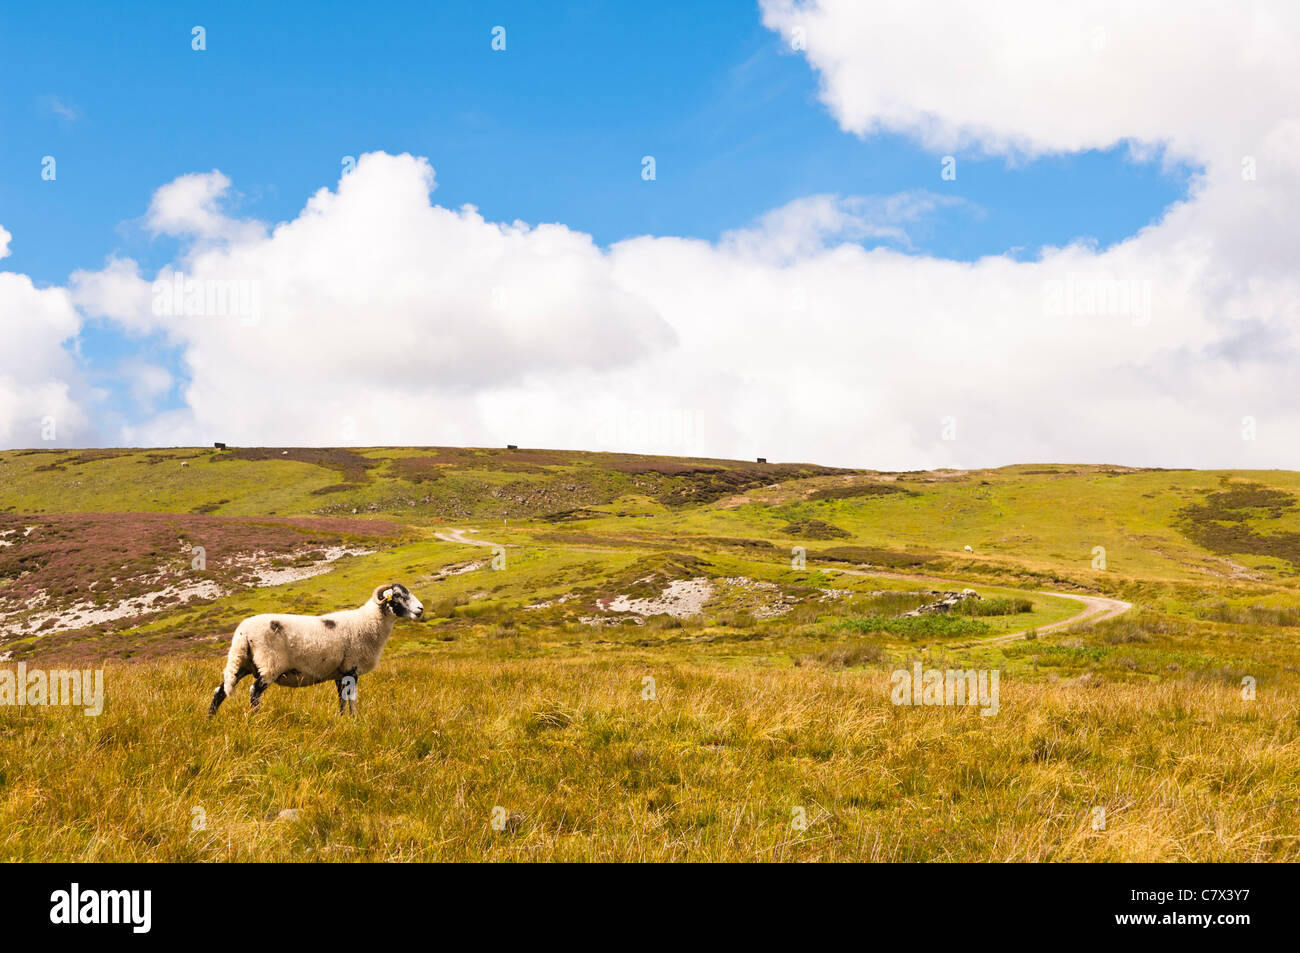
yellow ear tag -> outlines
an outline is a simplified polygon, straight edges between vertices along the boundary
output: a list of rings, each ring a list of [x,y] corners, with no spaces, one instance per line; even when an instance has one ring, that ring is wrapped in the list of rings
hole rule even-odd
[[[383,601],[390,601],[392,597],[392,590],[388,588],[383,594]]]

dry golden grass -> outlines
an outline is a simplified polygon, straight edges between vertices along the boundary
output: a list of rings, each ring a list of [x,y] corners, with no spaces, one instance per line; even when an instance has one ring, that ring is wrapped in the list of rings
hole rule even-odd
[[[131,546],[103,527],[188,525],[207,542],[224,518],[273,514],[346,518],[315,529],[388,538],[374,554],[341,561],[327,574],[66,632],[28,633],[11,618],[2,649],[30,665],[107,662],[108,709],[98,719],[61,709],[0,708],[0,860],[563,859],[634,860],[1297,860],[1300,831],[1300,625],[1300,475],[1034,466],[965,473],[809,476],[745,464],[426,448],[360,451],[307,459],[200,451],[0,454],[8,473],[10,614],[46,593],[45,613],[91,597],[112,604],[170,572],[172,582],[194,581],[171,536],[147,533]],[[204,714],[234,624],[259,611],[326,611],[364,599],[378,580],[404,580],[430,607],[424,624],[398,626],[381,671],[362,680],[360,719],[338,719],[331,686],[269,693],[259,717],[236,697],[209,723]],[[888,671],[919,656],[942,668],[999,670],[1000,710],[893,707]],[[1032,612],[980,617],[990,636],[1034,627],[1042,637],[1003,644],[942,631],[952,620],[931,618],[892,633],[873,621],[929,601],[921,590],[969,587],[989,600],[1028,600]],[[668,582],[705,576],[718,586],[701,615],[589,626],[615,595],[656,596]],[[1050,631],[1079,607],[1044,590],[1109,594],[1136,606],[1121,617]],[[508,567],[449,573],[482,561],[484,550],[434,536],[469,523],[509,550]],[[44,514],[50,504],[116,516],[91,519]],[[842,493],[843,486],[885,481],[897,492]],[[1244,677],[1258,680],[1258,700],[1241,698]],[[136,512],[215,513],[143,519]],[[644,677],[655,678],[656,698],[643,700]],[[1093,564],[1095,546],[1107,550],[1107,569]],[[232,551],[224,534],[212,552]]]
[[[392,658],[361,683],[360,717],[339,718],[331,686],[267,692],[262,713],[253,717],[241,692],[210,722],[204,713],[220,664],[178,660],[112,665],[105,673],[107,708],[98,718],[59,708],[13,708],[0,711],[0,860],[1293,860],[1300,856],[1300,725],[1295,688],[1262,685],[1254,702],[1227,685],[1175,680],[1150,684],[1028,680],[1002,673],[1000,713],[983,718],[976,709],[893,707],[886,669],[742,668],[707,661],[647,662],[642,659],[441,659],[411,654]],[[1106,830],[1093,830],[1095,808],[1105,808]],[[645,675],[655,678],[655,699],[643,699]],[[807,828],[792,824],[801,809]]]

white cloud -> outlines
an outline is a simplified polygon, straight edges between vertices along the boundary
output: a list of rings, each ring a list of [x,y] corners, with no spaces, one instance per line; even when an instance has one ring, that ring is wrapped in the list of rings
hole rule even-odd
[[[112,262],[102,273],[77,276],[78,301],[137,330],[163,330],[184,354],[187,407],[129,430],[124,440],[154,443],[506,443],[798,459],[892,468],[994,464],[1025,460],[1085,460],[1174,465],[1296,462],[1297,450],[1274,439],[1297,422],[1286,363],[1260,363],[1258,341],[1274,356],[1294,348],[1296,290],[1281,256],[1223,248],[1222,221],[1240,218],[1240,228],[1276,213],[1274,185],[1234,195],[1206,189],[1142,234],[1103,252],[1082,245],[1048,250],[1034,263],[995,257],[967,264],[855,244],[845,239],[897,237],[935,206],[924,194],[874,200],[817,196],[792,203],[717,242],[643,236],[603,250],[567,227],[489,224],[471,208],[453,211],[428,204],[433,172],[422,159],[368,154],[335,192],[320,190],[297,218],[254,240],[195,248],[180,265],[187,277],[212,282],[255,281],[261,289],[261,321],[251,326],[235,317],[159,317],[144,309],[150,287],[130,263]],[[1240,418],[1257,416],[1260,442],[1240,441]],[[942,440],[943,419],[955,418],[956,441]]]
[[[817,252],[830,241],[851,242],[871,240],[911,247],[912,243],[905,226],[923,219],[942,207],[963,204],[960,199],[919,191],[886,196],[862,196],[814,195],[792,201],[767,213],[753,226],[729,231],[722,236],[721,244],[740,254],[776,263],[786,262]]]
[[[0,446],[44,446],[48,436],[61,445],[85,438],[91,432],[88,419],[86,389],[73,360],[63,345],[77,336],[82,322],[64,289],[38,289],[26,275],[0,271]],[[0,227],[0,251],[6,252],[11,233]]]
[[[92,315],[110,318],[130,331],[142,332],[154,329],[158,321],[152,312],[152,296],[150,283],[144,280],[140,274],[138,264],[131,259],[111,258],[100,271],[77,270],[72,274],[69,282],[74,301],[78,306]]]
[[[506,444],[770,457],[888,468],[1084,460],[1171,466],[1300,466],[1294,357],[1299,353],[1300,138],[1294,12],[1279,5],[1188,6],[1067,4],[869,5],[828,0],[817,4],[764,3],[764,21],[790,39],[802,28],[807,58],[823,79],[823,100],[847,131],[899,130],[938,150],[966,148],[1020,157],[1129,143],[1137,155],[1162,148],[1203,168],[1189,197],[1141,232],[1105,250],[1082,244],[1044,249],[1034,262],[993,256],[969,264],[909,253],[909,232],[943,201],[926,192],[887,197],[808,196],[714,242],[647,235],[603,249],[567,226],[488,223],[471,207],[452,210],[429,203],[434,173],[424,159],[371,153],[334,189],[316,192],[297,217],[270,230],[222,211],[232,183],[219,172],[184,177],[158,190],[146,219],[155,231],[182,238],[182,257],[160,277],[258,289],[258,320],[156,314],[152,282],[128,259],[73,277],[77,304],[137,332],[161,331],[183,353],[185,408],[146,420],[121,435],[127,443]],[[1255,417],[1258,440],[1241,440],[1243,417]],[[1243,157],[1255,160],[1258,177],[1242,178]],[[948,417],[957,439],[942,439]]]
[[[145,219],[147,226],[156,233],[202,241],[231,240],[255,240],[263,233],[261,223],[229,219],[219,206],[228,193],[231,185],[229,178],[216,169],[208,173],[195,173],[184,175],[161,187],[155,192]]]
[[[0,259],[7,257],[11,254],[9,247],[13,235],[0,225]]]
[[[156,404],[172,390],[175,382],[172,374],[165,368],[156,364],[132,358],[120,362],[117,368],[117,373],[127,384],[128,390],[134,400],[149,413],[153,413]]]
[[[102,271],[73,277],[79,305],[137,331],[161,331],[184,352],[189,420],[172,415],[158,425],[171,435],[181,428],[197,441],[218,430],[233,441],[346,442],[351,431],[358,440],[431,438],[452,430],[472,439],[476,396],[537,381],[624,367],[672,341],[672,331],[650,307],[611,282],[608,256],[586,236],[559,225],[489,224],[470,206],[455,211],[429,204],[434,172],[426,160],[369,153],[334,191],[320,189],[297,218],[261,234],[217,213],[217,198],[230,187],[224,176],[185,177],[158,190],[149,218],[160,229],[197,238],[175,269],[200,287],[241,283],[256,292],[258,315],[158,314],[151,301],[175,272],[165,269],[154,288],[130,261],[115,261]],[[206,238],[244,235],[213,245]]]
[[[994,3],[951,3],[944,0],[910,0],[906,3],[863,3],[858,0],[761,0],[763,21],[795,46],[796,30],[806,58],[822,77],[822,98],[845,129],[862,135],[881,129],[906,133],[939,150],[971,145],[995,153],[1069,152],[1106,147],[1130,138],[1149,144],[1166,143],[1175,153],[1202,161],[1232,163],[1254,147],[1279,118],[1292,114],[1300,89],[1300,7],[1275,0],[1250,0],[1226,5],[1208,0],[1153,0],[1144,3],[1016,0]]]

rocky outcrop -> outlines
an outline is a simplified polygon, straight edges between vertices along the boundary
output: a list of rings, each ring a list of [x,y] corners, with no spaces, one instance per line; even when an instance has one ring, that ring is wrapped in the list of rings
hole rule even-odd
[[[982,598],[973,589],[967,588],[960,591],[946,591],[930,590],[925,594],[938,597],[937,599],[908,612],[903,613],[904,618],[936,613],[945,613],[955,606],[967,600],[978,600]]]

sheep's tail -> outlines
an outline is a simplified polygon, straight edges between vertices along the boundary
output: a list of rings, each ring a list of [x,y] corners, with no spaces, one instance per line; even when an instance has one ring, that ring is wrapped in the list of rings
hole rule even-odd
[[[237,629],[234,635],[228,655],[223,677],[223,688],[227,695],[232,694],[239,679],[245,675],[254,673],[256,669],[253,660],[252,647],[247,634],[241,629]]]

